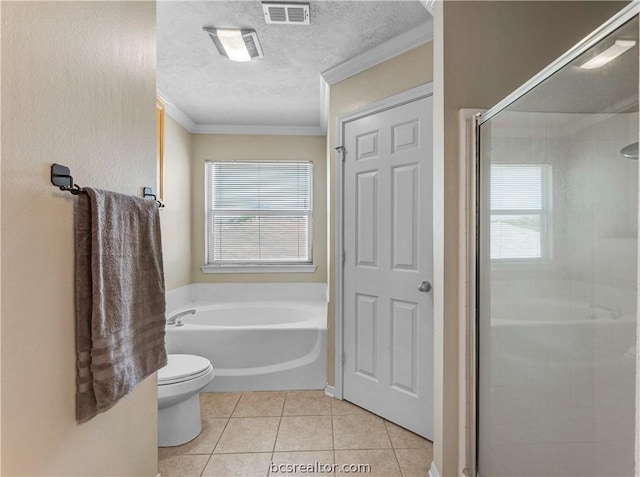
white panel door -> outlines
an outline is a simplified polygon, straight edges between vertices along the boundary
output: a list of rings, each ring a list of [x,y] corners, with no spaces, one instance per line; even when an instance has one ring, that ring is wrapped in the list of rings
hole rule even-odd
[[[345,256],[343,280],[343,398],[428,438],[433,438],[433,306],[432,293],[418,290],[420,282],[432,280],[432,97],[427,97],[349,122],[344,125],[344,214],[343,241]]]

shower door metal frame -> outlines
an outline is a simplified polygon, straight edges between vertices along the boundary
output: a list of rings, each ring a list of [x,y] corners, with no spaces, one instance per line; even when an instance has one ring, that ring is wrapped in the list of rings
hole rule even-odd
[[[545,81],[574,60],[605,37],[612,33],[640,13],[640,3],[634,1],[621,10],[583,39],[576,45],[550,64],[536,75],[494,106],[481,115],[477,125],[480,126],[504,109],[508,107],[541,83]]]
[[[459,297],[458,308],[460,333],[459,346],[461,352],[459,370],[460,374],[459,383],[459,447],[458,465],[463,475],[469,477],[477,475],[477,378],[478,374],[477,357],[477,288],[479,281],[477,277],[478,269],[477,239],[478,225],[478,187],[479,147],[478,134],[479,120],[484,110],[462,109],[459,113],[460,156],[459,161],[460,170],[459,179],[459,227],[460,231],[459,250]]]
[[[481,115],[478,124],[480,126],[523,96],[557,72],[614,31],[632,19],[640,13],[640,4],[634,1],[603,24],[565,53],[550,64],[529,80],[491,108]]]
[[[460,142],[466,147],[462,147],[461,162],[461,183],[460,250],[461,258],[465,256],[471,258],[466,271],[460,265],[460,320],[463,327],[460,334],[460,345],[465,344],[465,337],[471,337],[471,343],[467,338],[467,343],[471,348],[467,354],[467,358],[460,367],[466,388],[460,393],[467,398],[461,401],[465,403],[459,414],[461,422],[464,418],[464,436],[460,436],[460,442],[464,449],[460,456],[464,476],[481,477],[478,467],[479,413],[479,370],[480,280],[480,226],[481,220],[480,199],[481,185],[480,174],[481,154],[480,127],[489,120],[552,76],[617,29],[640,14],[640,3],[634,1],[624,8],[570,49],[502,100],[485,112],[480,112],[470,117],[468,109],[466,119],[463,115],[465,110],[461,111]]]

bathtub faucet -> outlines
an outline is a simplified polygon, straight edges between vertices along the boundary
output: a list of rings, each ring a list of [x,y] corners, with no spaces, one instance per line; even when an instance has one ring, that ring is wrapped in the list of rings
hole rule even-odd
[[[193,309],[189,309],[191,310],[184,311],[176,314],[171,317],[167,320],[167,324],[169,325],[182,326],[184,325],[183,321],[183,317],[189,314],[195,314],[197,310]]]
[[[620,309],[613,308],[608,306],[591,303],[589,306],[592,311],[592,318],[598,318],[595,314],[595,310],[600,310],[604,311],[609,312],[609,317],[612,319],[619,319],[622,314]]]

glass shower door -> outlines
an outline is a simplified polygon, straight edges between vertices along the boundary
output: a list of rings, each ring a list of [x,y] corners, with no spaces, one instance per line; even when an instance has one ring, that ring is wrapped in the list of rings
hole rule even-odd
[[[478,472],[480,476],[630,476],[634,475],[638,209],[638,17],[619,27],[559,71],[480,124],[478,318]]]

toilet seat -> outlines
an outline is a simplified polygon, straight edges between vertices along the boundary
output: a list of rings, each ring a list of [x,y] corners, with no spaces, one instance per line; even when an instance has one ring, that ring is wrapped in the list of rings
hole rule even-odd
[[[209,360],[203,357],[184,354],[169,354],[167,365],[158,371],[158,386],[175,384],[196,379],[207,374],[212,370],[212,366]]]

